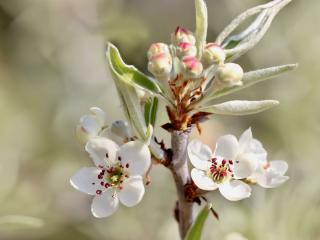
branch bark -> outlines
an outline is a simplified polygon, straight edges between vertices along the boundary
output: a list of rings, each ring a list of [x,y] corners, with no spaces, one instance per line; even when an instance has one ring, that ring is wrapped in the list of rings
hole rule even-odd
[[[172,152],[173,153],[172,160],[170,167],[172,173],[174,178],[177,191],[178,201],[177,209],[179,229],[181,239],[184,239],[193,221],[193,216],[192,211],[193,203],[186,200],[184,188],[186,184],[190,182],[190,176],[188,167],[187,156],[187,147],[191,130],[190,128],[186,131],[173,131],[171,136]]]

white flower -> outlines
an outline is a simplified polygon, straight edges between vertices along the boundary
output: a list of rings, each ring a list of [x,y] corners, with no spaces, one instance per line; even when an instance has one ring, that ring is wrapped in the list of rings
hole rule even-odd
[[[274,161],[266,162],[261,162],[258,167],[258,169],[247,179],[254,182],[255,182],[262,187],[267,188],[274,188],[279,186],[285,182],[289,179],[289,177],[284,175],[288,169],[288,165],[285,161],[279,160],[272,160]]]
[[[150,165],[151,161],[151,157],[148,146],[139,141],[131,141],[119,147],[116,143],[109,139],[101,137],[96,137],[89,140],[86,145],[85,149],[89,154],[96,167],[86,167],[81,169],[70,178],[70,182],[73,187],[80,191],[94,196],[91,208],[92,214],[97,218],[107,217],[113,214],[117,209],[120,201],[123,205],[130,207],[134,206],[141,201],[145,191],[142,177],[146,172]]]
[[[214,153],[211,150],[207,145],[203,144],[198,140],[191,141],[188,146],[188,155],[190,160],[194,167],[191,172],[191,176],[195,184],[201,189],[209,191],[219,189],[222,195],[229,200],[234,201],[240,200],[249,197],[251,194],[251,190],[250,186],[240,180],[249,177],[255,172],[258,167],[259,162],[266,161],[266,152],[259,141],[252,138],[251,128],[250,128],[243,133],[238,141],[234,135],[227,135],[223,136],[218,139]]]
[[[97,107],[91,107],[90,109],[90,113],[81,117],[78,126],[77,124],[76,133],[78,138],[82,143],[86,143],[90,138],[95,137],[99,135],[103,129],[107,127],[107,120],[106,113],[101,109]]]

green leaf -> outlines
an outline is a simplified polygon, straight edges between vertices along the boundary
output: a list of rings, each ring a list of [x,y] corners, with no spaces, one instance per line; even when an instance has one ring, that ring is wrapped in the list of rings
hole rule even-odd
[[[144,113],[146,125],[148,125],[150,124],[154,126],[155,124],[157,112],[158,106],[158,98],[154,97],[153,98],[149,98],[145,103],[144,108]]]
[[[157,97],[154,97],[153,99],[150,118],[150,123],[154,126],[156,122],[157,115],[158,109],[158,103],[159,101]]]
[[[228,61],[233,61],[238,58],[249,50],[253,48],[263,37],[269,28],[274,18],[282,8],[284,8],[292,0],[275,0],[266,4],[255,7],[248,10],[241,14],[232,21],[219,35],[216,40],[216,43],[223,46],[225,49]],[[233,31],[237,29],[239,25],[247,19],[256,14],[258,14],[252,24],[239,34],[231,36],[229,36]]]
[[[113,51],[111,50],[107,52],[107,57],[110,69],[116,86],[119,97],[123,107],[124,113],[128,121],[141,139],[146,139],[146,132],[147,128],[141,107],[139,98],[137,94],[136,90],[134,86],[130,84],[130,77],[135,75],[126,74],[124,64],[122,60],[121,61],[116,57],[112,57],[111,55]],[[120,55],[117,56],[120,57]]]
[[[199,111],[203,112],[214,113],[214,114],[229,115],[240,116],[253,114],[261,112],[271,108],[279,104],[279,102],[275,100],[252,101],[251,101],[233,100],[234,101],[230,101],[210,106],[203,107],[198,109]]]
[[[146,125],[149,125],[150,121],[151,110],[152,104],[152,98],[150,98],[145,102],[144,107],[144,116]]]
[[[201,237],[204,225],[207,218],[209,214],[211,206],[205,206],[199,213],[195,221],[189,230],[185,239],[186,240],[201,240]]]
[[[203,49],[206,43],[207,34],[208,22],[208,17],[206,4],[204,0],[195,0],[196,20],[196,31],[195,31],[197,50],[197,56],[199,59],[201,58]]]
[[[242,80],[243,84],[241,86],[237,86],[227,87],[216,92],[209,93],[210,89],[208,89],[208,93],[207,94],[202,101],[202,103],[207,102],[220,97],[227,95],[246,88],[254,85],[260,82],[270,79],[274,78],[282,74],[296,69],[298,65],[296,64],[288,64],[286,65],[276,66],[268,68],[256,70],[254,71],[246,72]]]
[[[131,65],[126,65],[122,59],[118,49],[112,44],[108,42],[107,54],[107,58],[114,71],[118,74],[122,76],[123,81],[135,87],[138,87],[150,92],[151,93],[156,94],[160,94],[162,91],[159,85],[152,79],[147,76],[141,72],[135,67]]]

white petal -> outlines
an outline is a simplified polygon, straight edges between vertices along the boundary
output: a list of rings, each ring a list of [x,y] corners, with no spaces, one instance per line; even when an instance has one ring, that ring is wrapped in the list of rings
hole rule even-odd
[[[219,186],[219,190],[222,195],[227,199],[231,201],[235,201],[242,200],[242,199],[250,197],[251,193],[251,187],[247,184],[239,180],[232,180],[229,182],[227,182]]]
[[[100,182],[97,177],[99,175],[100,171],[100,170],[95,167],[89,167],[87,168],[82,168],[71,177],[70,180],[71,185],[76,189],[80,191],[91,195],[95,195],[98,188],[100,184]]]
[[[257,168],[258,166],[258,162],[254,155],[252,154],[242,154],[238,155],[234,162],[233,171],[235,180],[236,179],[241,179],[246,178],[252,175]]]
[[[123,166],[126,166],[128,164],[129,167],[128,170],[131,176],[140,175],[144,175],[150,166],[151,162],[151,155],[148,146],[143,143],[140,141],[131,141],[121,146],[120,150],[118,152],[118,157],[120,157]]]
[[[239,139],[239,148],[241,149],[245,149],[250,147],[251,142],[253,138],[252,139],[252,134],[251,127],[249,128],[242,133]]]
[[[92,214],[97,218],[101,218],[110,216],[118,209],[119,201],[118,196],[114,195],[114,191],[112,189],[108,189],[100,195],[95,196],[92,202],[91,209]]]
[[[197,139],[193,139],[188,145],[187,152],[188,150],[188,156],[190,161],[194,167],[201,170],[205,170],[209,169],[211,164],[209,161],[212,157],[212,152],[209,146],[208,146],[204,144],[199,140]]]
[[[79,126],[80,125],[83,129],[84,131],[91,135],[97,135],[101,128],[101,127],[94,116],[89,115],[85,115],[80,118]]]
[[[287,162],[280,160],[273,160],[275,161],[270,161],[269,164],[270,164],[269,168],[273,171],[279,173],[277,174],[283,175],[287,172],[288,168],[288,166]]]
[[[118,196],[121,203],[128,207],[132,207],[138,204],[142,199],[145,192],[145,190],[142,177],[140,176],[133,176],[135,177],[131,177],[123,182],[123,189],[118,192]]]
[[[288,180],[289,178],[288,176],[284,176],[275,171],[271,168],[266,169],[268,170],[262,170],[262,172],[258,174],[257,173],[256,179],[257,183],[262,187],[267,188],[274,188],[279,186]]]
[[[207,176],[206,176],[205,172],[196,168],[193,168],[191,172],[191,177],[194,182],[197,186],[198,187],[203,190],[210,191],[214,190],[218,188],[218,184],[214,183],[214,181],[210,178]]]
[[[214,156],[219,156],[227,160],[234,160],[238,152],[238,142],[235,136],[231,135],[225,135],[223,136],[218,138],[215,151]]]
[[[106,126],[107,122],[107,117],[105,112],[101,109],[97,107],[91,107],[90,110],[92,116],[94,116],[97,122],[100,126],[100,128],[104,126]]]
[[[111,164],[115,162],[116,156],[116,154],[119,148],[117,144],[109,139],[101,137],[94,137],[96,138],[91,138],[87,143],[85,147],[86,150],[89,154],[94,163],[97,167],[102,167],[106,166],[107,162],[111,163]]]

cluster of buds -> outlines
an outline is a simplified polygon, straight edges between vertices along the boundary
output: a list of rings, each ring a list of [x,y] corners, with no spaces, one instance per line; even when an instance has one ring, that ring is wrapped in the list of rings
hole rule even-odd
[[[225,51],[217,43],[207,43],[204,48],[200,59],[198,58],[197,53],[196,40],[194,34],[190,31],[182,27],[178,27],[172,35],[172,43],[171,47],[163,43],[155,43],[150,46],[147,54],[149,62],[148,65],[148,69],[156,78],[169,80],[173,69],[175,77],[178,74],[182,74],[188,78],[195,78],[201,76],[203,70],[213,65],[217,66],[215,85],[219,88],[224,87],[240,85],[242,84],[243,71],[239,64],[231,63],[225,63],[226,55]]]
[[[150,47],[147,54],[149,62],[148,63],[148,69],[152,74],[158,78],[163,78],[169,76],[171,72],[172,68],[172,56],[171,56],[169,48],[166,44],[162,43],[155,43],[150,46]]]
[[[174,46],[176,50],[176,54],[180,61],[181,72],[185,75],[189,77],[195,77],[199,76],[202,72],[203,70],[203,66],[202,64],[196,56],[197,54],[197,49],[195,44],[196,42],[194,35],[192,32],[186,29],[178,26],[175,32],[172,36],[172,43]]]

